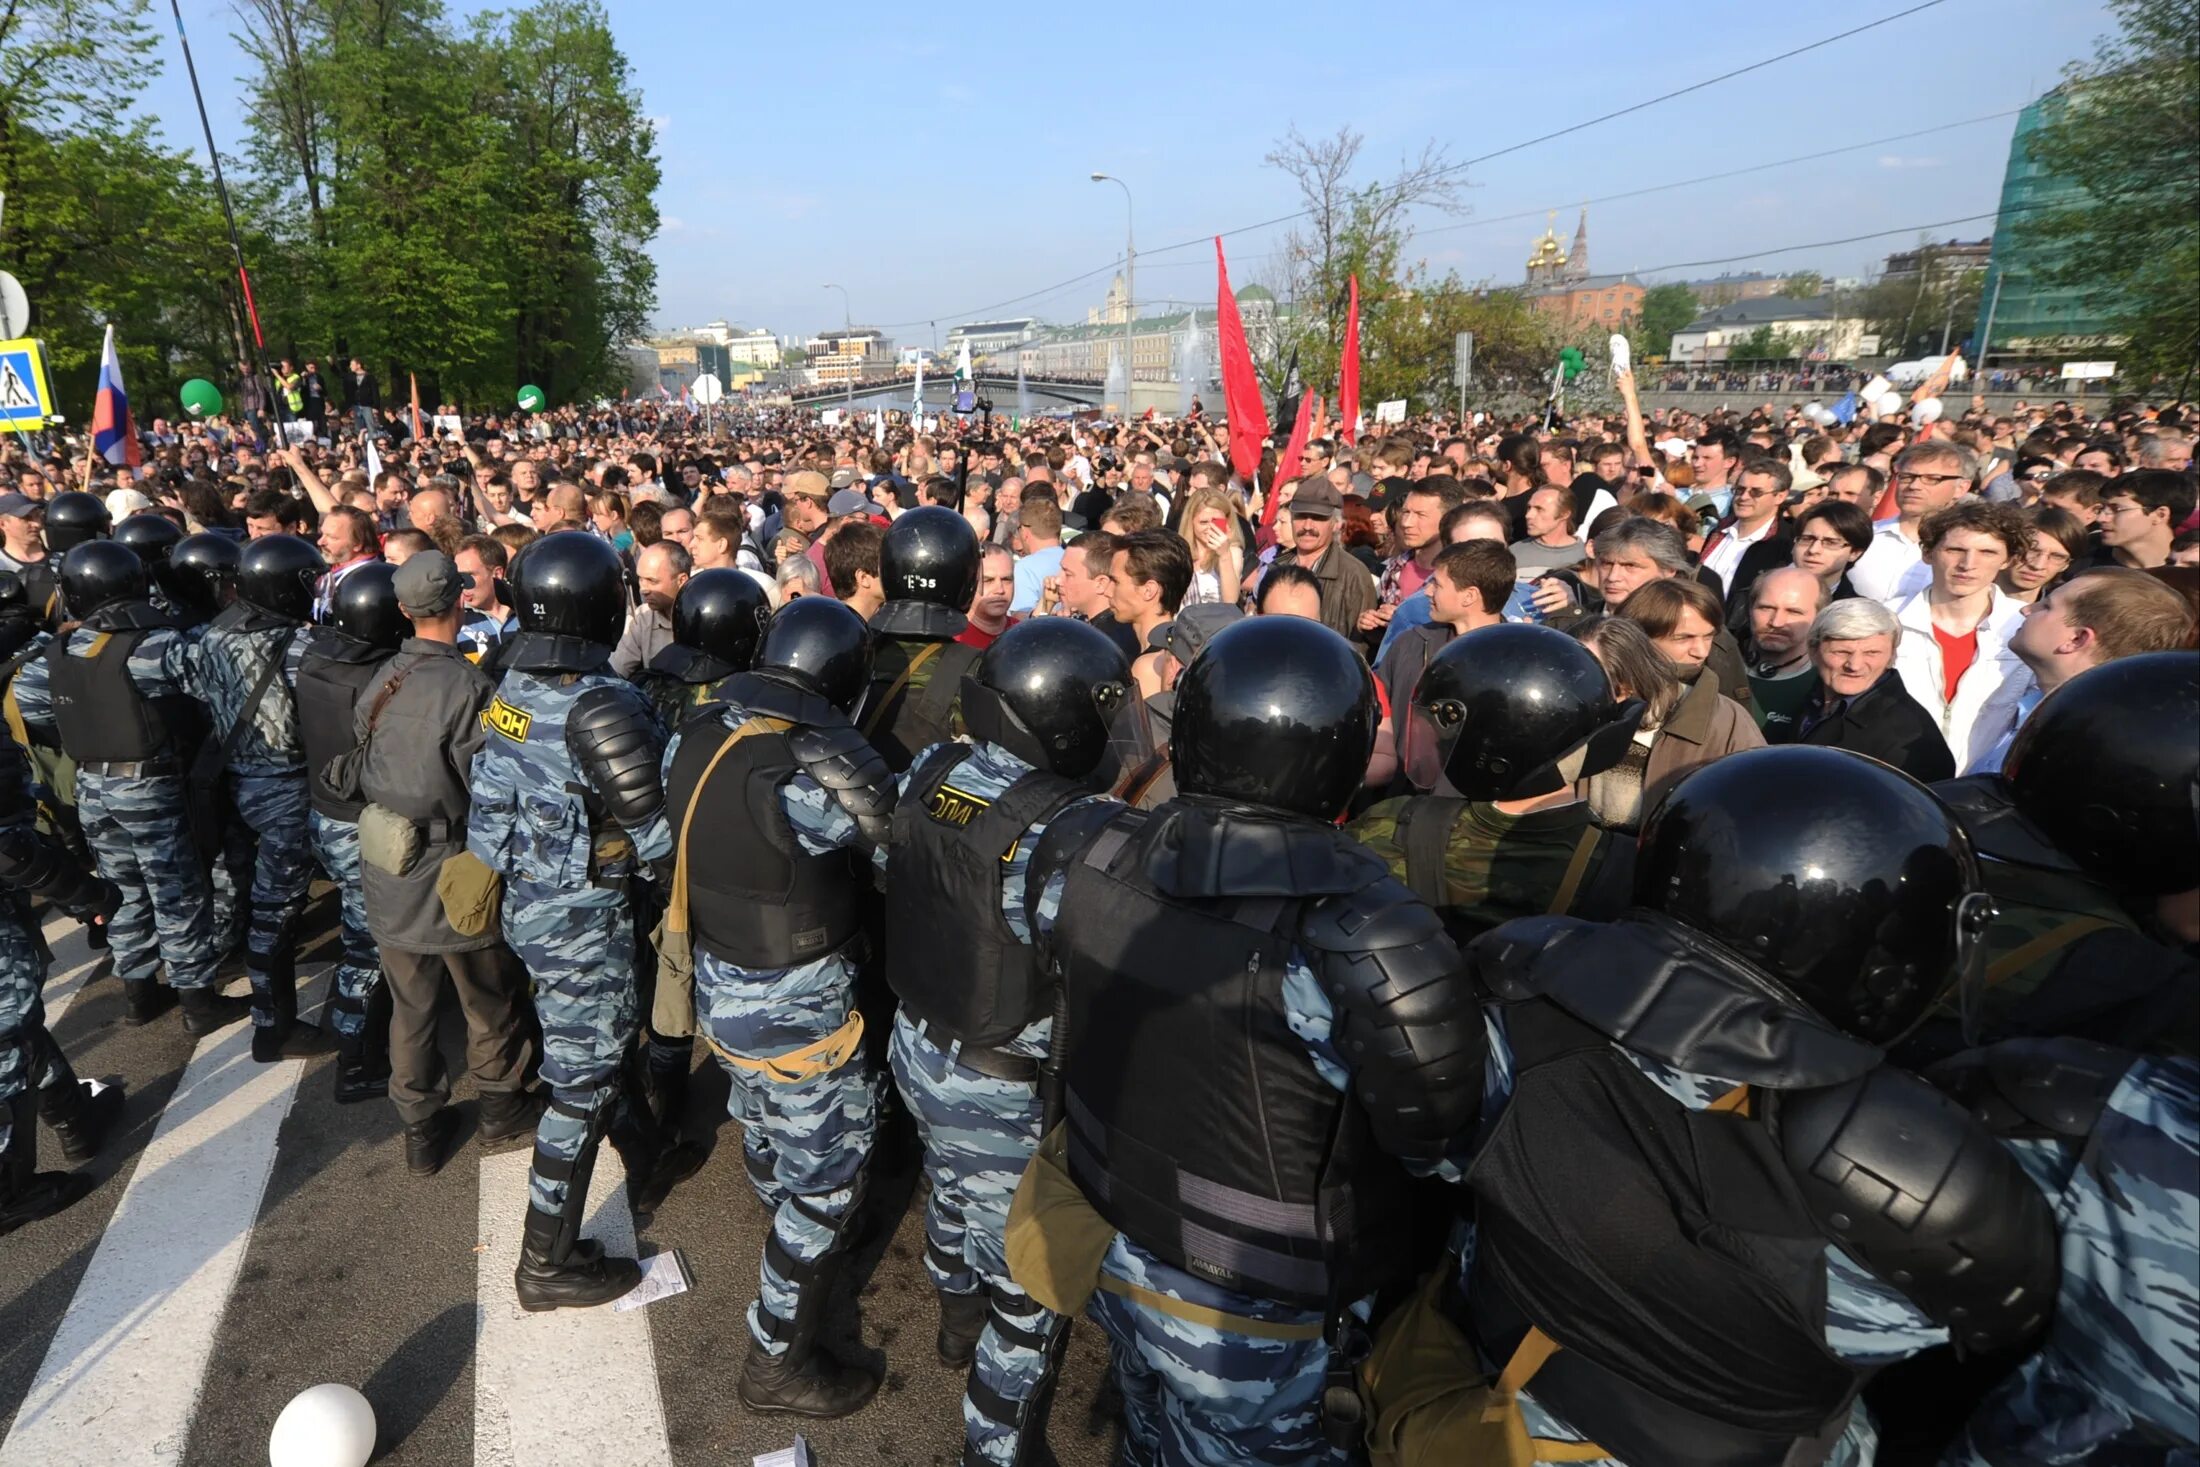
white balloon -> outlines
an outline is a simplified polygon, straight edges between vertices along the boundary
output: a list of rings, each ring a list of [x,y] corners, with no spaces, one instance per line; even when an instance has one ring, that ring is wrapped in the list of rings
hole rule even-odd
[[[1891,416],[1901,411],[1904,405],[1904,398],[1898,392],[1888,391],[1881,395],[1875,405],[1877,413],[1883,417]]]
[[[270,1467],[365,1467],[376,1445],[377,1429],[373,1407],[360,1392],[348,1385],[331,1383],[313,1386],[297,1395],[281,1412],[272,1431],[269,1448]]]
[[[1913,420],[1920,424],[1928,424],[1938,421],[1944,414],[1944,404],[1938,397],[1925,399],[1915,404],[1912,410]]]

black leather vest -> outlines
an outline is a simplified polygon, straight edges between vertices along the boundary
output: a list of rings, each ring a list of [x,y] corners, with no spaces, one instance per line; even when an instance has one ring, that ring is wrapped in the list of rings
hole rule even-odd
[[[369,645],[328,627],[308,629],[312,640],[300,664],[295,694],[301,740],[308,772],[308,787],[312,808],[325,817],[355,823],[365,802],[339,799],[324,783],[326,764],[355,748],[354,717],[362,693],[379,678],[383,665],[395,652]]]
[[[1052,1010],[1053,995],[1032,948],[1013,937],[1000,907],[1003,868],[1026,829],[1088,792],[1064,778],[1034,769],[989,801],[957,788],[953,774],[972,751],[965,745],[943,744],[920,762],[895,812],[886,891],[886,977],[897,998],[942,1041],[996,1049]]]
[[[180,756],[178,725],[189,726],[181,698],[148,698],[139,691],[129,672],[129,656],[150,630],[167,622],[147,603],[102,611],[75,632],[54,637],[46,652],[54,720],[63,751],[80,764],[130,762]],[[97,639],[97,650],[90,656],[74,656],[64,648],[87,633]]]
[[[1141,1246],[1177,1267],[1239,1293],[1317,1309],[1356,1297],[1413,1264],[1403,1169],[1373,1146],[1357,1108],[1318,1073],[1305,1044],[1291,1029],[1282,987],[1303,897],[1257,895],[1184,901],[1163,894],[1148,873],[1149,858],[1170,808],[1120,814],[1072,861],[1051,942],[1066,987],[1068,1156],[1071,1175],[1104,1218]]]
[[[822,958],[840,947],[859,929],[858,874],[847,851],[811,856],[799,843],[781,808],[779,788],[799,768],[783,733],[761,733],[742,740],[718,765],[698,791],[698,781],[730,730],[721,719],[696,718],[686,727],[666,782],[667,811],[679,812],[673,831],[676,847],[686,826],[695,825],[699,845],[691,845],[687,876],[691,927],[697,947],[734,966],[754,970],[783,969]]]

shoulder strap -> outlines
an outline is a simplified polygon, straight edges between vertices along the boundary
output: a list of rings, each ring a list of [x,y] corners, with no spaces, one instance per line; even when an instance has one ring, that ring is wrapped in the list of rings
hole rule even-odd
[[[792,726],[788,720],[757,716],[750,718],[727,734],[700,773],[686,809],[681,814],[672,885],[667,904],[667,927],[673,931],[687,931],[689,906],[688,853],[693,813],[713,772],[737,744],[754,735],[783,732]]]
[[[945,643],[933,642],[927,644],[910,658],[909,662],[887,687],[875,705],[867,709],[860,729],[867,738],[873,735],[907,685],[914,673],[938,654]]]
[[[1399,815],[1397,835],[1405,857],[1407,886],[1430,907],[1441,907],[1445,901],[1445,864],[1450,831],[1469,803],[1465,798],[1427,795],[1408,799]]]
[[[1547,911],[1547,915],[1566,915],[1575,901],[1591,859],[1603,836],[1602,828],[1592,822],[1587,825],[1578,841],[1558,889]]]
[[[366,732],[369,737],[373,734],[384,711],[412,670],[421,664],[414,662],[401,669],[382,687],[370,708],[367,721]]]
[[[917,713],[923,721],[953,733],[947,722],[960,689],[961,678],[977,661],[981,655],[978,650],[963,643],[949,642],[934,645],[944,648],[941,663],[919,695]]]
[[[1045,771],[1035,771],[1022,777],[997,797],[988,813],[999,825],[1000,848],[1004,862],[1012,856],[1025,831],[1042,818],[1052,814],[1087,792],[1067,779]]]
[[[289,649],[297,634],[296,628],[285,633],[275,648],[235,719],[225,732],[221,742],[218,768],[225,769],[241,743],[244,732],[252,723],[260,706],[281,670]]]
[[[1988,987],[1997,985],[2036,962],[2059,951],[2096,932],[2119,926],[2116,922],[2096,916],[2080,915],[2065,921],[2005,954],[1987,967],[1984,980]]]

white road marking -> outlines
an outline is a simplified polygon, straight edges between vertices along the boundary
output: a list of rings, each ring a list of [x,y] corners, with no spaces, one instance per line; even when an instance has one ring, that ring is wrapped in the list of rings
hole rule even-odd
[[[197,1048],[134,1170],[0,1453],[0,1467],[168,1467],[182,1458],[220,1322],[248,1248],[275,1157],[281,1125],[293,1102],[305,1061],[254,1064],[249,1055],[252,1025],[241,1021],[204,1040]]]
[[[483,1158],[480,1164],[474,1455],[475,1467],[671,1467],[671,1456],[646,1310],[617,1313],[609,1306],[528,1315],[517,1302],[512,1273],[519,1259],[527,1207],[531,1148]],[[582,1236],[597,1239],[611,1256],[635,1257],[635,1235],[619,1159],[607,1142],[597,1164]]]

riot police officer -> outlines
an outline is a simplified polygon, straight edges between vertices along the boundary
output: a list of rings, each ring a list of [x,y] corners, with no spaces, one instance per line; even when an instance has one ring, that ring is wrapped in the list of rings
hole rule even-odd
[[[899,1001],[890,1056],[893,1074],[920,1132],[930,1188],[925,1214],[926,1268],[942,1301],[938,1349],[944,1363],[973,1372],[964,1404],[966,1459],[1005,1466],[1034,1459],[1048,1386],[1067,1341],[1068,1320],[1039,1305],[1009,1277],[1003,1240],[1009,1201],[1042,1131],[1039,1067],[1047,1059],[1055,993],[1031,946],[1034,919],[1025,912],[1030,861],[1052,820],[1094,797],[1103,780],[1110,718],[1129,694],[1129,664],[1106,634],[1068,618],[1043,618],[1009,628],[965,678],[960,703],[975,743],[943,742],[924,751],[902,780],[887,863],[885,973]]]
[[[636,1033],[638,1001],[628,886],[670,855],[659,761],[664,736],[642,693],[610,670],[609,659],[625,621],[624,568],[610,544],[585,533],[564,530],[529,544],[511,568],[519,632],[503,645],[501,685],[485,716],[491,737],[473,760],[467,849],[502,878],[501,922],[506,942],[532,977],[543,1034],[542,1074],[552,1098],[538,1126],[522,1255],[514,1274],[519,1301],[529,1311],[602,1304],[628,1292],[641,1278],[636,1260],[608,1258],[578,1238],[598,1148],[622,1117],[621,1069]],[[626,1159],[638,1179],[655,1160],[637,1152]]]
[[[213,619],[233,603],[242,545],[226,535],[204,530],[167,543],[163,537],[174,528],[159,516],[133,516],[125,521],[142,551],[150,549],[155,557],[148,563],[156,600],[191,641],[201,638]],[[198,819],[210,824],[197,832],[202,850],[212,857],[210,874],[215,952],[226,959],[245,946],[249,894],[257,858],[257,842],[252,829],[225,798],[201,797]],[[203,707],[188,730],[181,730],[187,749],[187,768],[202,746],[209,731]],[[139,527],[138,520],[158,520],[159,524]]]
[[[1493,1377],[1504,1371],[1527,1436],[1643,1466],[1814,1461],[1865,1450],[1875,1430],[1856,1393],[1876,1368],[1946,1341],[1980,1352],[2019,1344],[2045,1324],[2056,1281],[2054,1218],[2014,1161],[1958,1106],[1883,1056],[1973,964],[1990,911],[1964,831],[1924,788],[1892,769],[1841,751],[1792,746],[1733,755],[1691,772],[1654,809],[1641,834],[1631,910],[1609,925],[1551,916],[1516,919],[1478,938],[1469,952],[1504,1053],[1472,1172],[1475,1230],[1453,1301],[1459,1326]]]
[[[721,568],[698,572],[688,578],[675,598],[672,611],[673,641],[635,674],[635,681],[649,698],[666,728],[674,732],[711,697],[711,690],[726,677],[748,669],[771,613],[769,598],[755,578],[737,570]]]
[[[211,730],[194,772],[203,802],[217,787],[227,806],[201,806],[234,814],[256,838],[246,945],[246,967],[253,991],[253,1058],[262,1063],[323,1052],[327,1044],[318,1026],[298,1019],[296,984],[297,925],[310,883],[313,862],[306,760],[294,691],[315,587],[326,568],[319,551],[298,536],[272,535],[251,542],[240,552],[235,600],[208,624],[189,652],[190,689],[207,707]]]
[[[981,554],[974,530],[958,513],[940,506],[924,506],[902,515],[888,528],[880,549],[880,571],[885,603],[869,622],[876,643],[870,675],[856,721],[896,774],[908,768],[918,751],[956,735],[956,702],[964,674],[977,663],[978,650],[954,640],[967,626],[966,612],[977,590]]]
[[[107,537],[112,529],[112,520],[104,502],[90,493],[79,491],[65,491],[54,496],[47,505],[43,535],[49,555],[57,557],[87,541]]]
[[[701,1032],[732,1078],[729,1109],[743,1124],[744,1157],[750,1181],[772,1214],[738,1395],[751,1410],[836,1418],[861,1408],[880,1384],[869,1371],[839,1361],[817,1344],[824,1310],[863,1197],[877,1107],[854,992],[859,890],[871,885],[863,863],[888,837],[894,793],[891,773],[846,716],[865,684],[870,658],[861,618],[829,597],[802,597],[782,610],[767,629],[753,668],[722,685],[721,702],[688,721],[665,752],[667,798],[678,826],[680,856],[671,901],[694,935],[693,998],[687,1006],[661,973],[656,1012],[667,1034],[685,1017]],[[706,855],[691,844],[699,831],[710,844]]]
[[[1130,1460],[1343,1462],[1360,1434],[1347,1381],[1358,1349],[1352,1306],[1415,1265],[1416,1214],[1404,1197],[1409,1170],[1454,1180],[1480,1106],[1485,1034],[1456,950],[1433,912],[1333,823],[1359,786],[1377,734],[1377,695],[1356,649],[1316,621],[1261,616],[1224,628],[1180,676],[1171,739],[1178,796],[1149,812],[1098,807],[1057,818],[1038,853],[1041,915],[1059,890],[1059,911],[1041,940],[1063,983],[1066,1123],[1033,1166],[1062,1146],[1068,1179],[1112,1230],[1090,1310],[1113,1344]]]
[[[1628,900],[1632,844],[1597,825],[1578,783],[1617,764],[1642,717],[1642,702],[1616,700],[1602,666],[1581,642],[1543,626],[1498,623],[1454,639],[1434,658],[1416,685],[1406,716],[1416,720],[1439,759],[1452,794],[1421,794],[1381,801],[1352,822],[1349,831],[1389,864],[1394,874],[1442,914],[1455,940],[1463,942],[1510,918],[1551,912],[1605,918],[1616,916]]]
[[[232,602],[242,551],[238,541],[208,530],[188,535],[176,543],[166,559],[164,583],[176,617],[187,629],[201,629]]]
[[[80,1163],[95,1155],[124,1102],[118,1085],[95,1091],[78,1080],[45,1025],[41,991],[48,961],[26,903],[32,895],[87,923],[113,915],[121,898],[117,888],[77,864],[62,845],[33,828],[29,764],[12,739],[0,738],[0,1235],[64,1209],[92,1189],[93,1179],[81,1173],[38,1173],[36,1125],[40,1114],[54,1127],[66,1160]]]
[[[247,1005],[216,991],[208,877],[191,836],[182,729],[196,727],[200,715],[187,686],[190,646],[150,600],[146,567],[135,553],[113,541],[90,541],[64,556],[59,580],[67,614],[80,624],[22,667],[10,692],[31,743],[63,749],[75,762],[78,811],[84,835],[100,874],[121,889],[121,903],[108,927],[114,971],[124,984],[130,1022],[143,1023],[158,1015],[169,1002],[155,978],[161,966],[182,1003],[184,1028],[200,1036],[244,1016]]]
[[[184,532],[175,522],[164,515],[150,511],[143,511],[126,517],[114,526],[112,540],[131,549],[145,565],[151,584],[153,602],[164,610],[173,610],[168,567],[170,555],[184,537]]]
[[[299,732],[305,755],[312,852],[340,896],[342,955],[335,970],[328,1017],[338,1051],[334,1096],[339,1103],[351,1103],[387,1095],[389,995],[382,985],[379,958],[368,925],[360,868],[358,819],[365,801],[340,797],[329,782],[329,764],[356,747],[355,718],[362,693],[379,680],[383,668],[409,633],[410,624],[397,603],[394,567],[374,562],[345,575],[331,598],[330,625],[307,628],[295,685]]]
[[[2200,1048],[2200,851],[2191,840],[2193,781],[2200,768],[2200,654],[2163,651],[2115,660],[2082,673],[2044,700],[2019,731],[2000,773],[1949,781],[1934,790],[1962,817],[1987,860],[1981,869],[1998,911],[1988,936],[1985,981],[1968,1016],[1946,1009],[1903,1050],[1915,1064],[1965,1046],[2016,1036],[2080,1036],[2131,1049]]]

